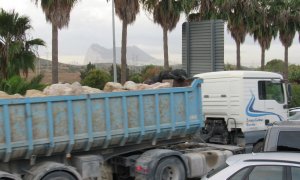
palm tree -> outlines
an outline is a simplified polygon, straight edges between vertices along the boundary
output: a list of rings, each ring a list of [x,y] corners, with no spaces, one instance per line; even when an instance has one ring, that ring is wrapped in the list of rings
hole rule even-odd
[[[145,10],[151,13],[153,13],[153,18],[154,22],[158,24],[162,27],[163,31],[164,61],[164,69],[167,70],[169,69],[168,46],[168,31],[172,31],[176,26],[180,18],[181,11],[188,15],[192,9],[195,9],[195,6],[199,3],[198,1],[200,0],[140,0],[141,4],[142,3]]]
[[[122,21],[122,33],[121,62],[121,83],[123,84],[126,82],[127,78],[127,62],[126,57],[127,51],[126,53],[127,47],[127,26],[135,21],[136,17],[136,16],[139,12],[139,1],[137,0],[115,0],[115,11],[117,15]]]
[[[250,34],[252,34],[254,38],[255,41],[258,41],[261,47],[261,70],[264,70],[265,64],[265,50],[269,50],[271,42],[273,37],[275,38],[277,34],[277,29],[275,25],[274,24],[274,16],[271,12],[270,1],[268,0],[258,0],[256,6],[256,13],[258,14],[249,18],[253,18],[250,29]]]
[[[24,16],[21,16],[17,13],[13,11],[11,12],[7,12],[2,9],[1,8],[0,15],[0,72],[1,70],[0,79],[6,79],[14,75],[20,75],[20,70],[27,76],[29,69],[34,70],[34,64],[36,57],[35,53],[34,48],[40,45],[44,45],[44,41],[40,39],[28,39],[26,35],[27,35],[27,31],[31,29],[30,21],[28,17]]]
[[[180,18],[181,9],[180,8],[180,3],[179,1],[171,0],[161,0],[155,7],[153,12],[153,16],[154,22],[158,24],[162,27],[163,31],[163,37],[164,57],[164,69],[167,70],[169,69],[169,65],[168,48],[168,31],[172,31],[176,26]]]
[[[254,16],[255,4],[256,0],[245,0],[241,1],[237,0],[236,1],[230,0],[220,0],[216,2],[216,3],[219,8],[219,10],[223,19],[227,21],[227,27],[236,43],[237,49],[237,58],[236,56],[237,64],[237,69],[241,69],[240,45],[244,42],[249,29],[250,21],[249,17]]]
[[[33,0],[37,3],[36,4],[40,1],[41,5],[42,8],[45,14],[46,20],[46,21],[51,23],[52,25],[52,83],[57,83],[58,81],[58,29],[62,29],[64,27],[68,26],[68,24],[70,20],[70,13],[72,9],[77,1],[78,0]]]
[[[279,31],[279,38],[285,50],[284,61],[285,62],[284,69],[284,77],[287,81],[288,77],[288,48],[291,46],[296,33],[299,20],[300,19],[296,19],[299,17],[300,2],[297,0],[278,0],[273,2],[272,6],[274,7],[274,13],[272,14],[277,14],[277,17],[275,22],[278,27]]]
[[[11,60],[8,67],[9,71],[9,73],[8,71],[10,77],[14,75],[19,75],[20,77],[20,70],[26,78],[27,78],[29,71],[30,70],[34,71],[35,69],[35,63],[37,58],[36,55],[36,51],[35,47],[40,46],[44,46],[45,44],[43,40],[39,39],[34,39],[23,42],[20,51],[19,51],[12,57],[14,58],[12,62]]]
[[[218,18],[219,13],[218,12],[218,8],[216,5],[215,0],[200,0],[194,2],[194,8],[190,10],[197,10],[192,13],[189,14],[188,19],[189,21],[194,22],[205,20],[214,19]]]

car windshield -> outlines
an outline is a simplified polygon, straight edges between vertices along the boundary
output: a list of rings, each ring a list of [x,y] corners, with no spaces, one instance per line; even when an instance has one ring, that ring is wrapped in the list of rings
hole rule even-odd
[[[208,171],[207,178],[209,178],[213,176],[222,170],[228,167],[229,165],[225,163],[224,164],[215,169],[214,169],[209,172]]]

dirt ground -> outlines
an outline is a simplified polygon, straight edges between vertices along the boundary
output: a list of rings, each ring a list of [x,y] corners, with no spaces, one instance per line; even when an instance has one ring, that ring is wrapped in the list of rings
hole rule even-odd
[[[59,71],[59,82],[66,83],[80,82],[80,73],[78,72],[67,72]],[[47,72],[42,72],[43,75],[44,73],[44,77],[42,81],[42,82],[46,84],[51,84],[52,80],[52,76],[50,71],[45,71]],[[28,79],[30,79],[38,74],[36,73],[31,72],[28,77]]]

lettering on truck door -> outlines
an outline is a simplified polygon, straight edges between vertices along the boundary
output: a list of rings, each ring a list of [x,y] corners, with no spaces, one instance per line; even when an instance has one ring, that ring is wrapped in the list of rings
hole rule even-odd
[[[284,94],[282,86],[283,85],[279,83],[275,84],[270,82],[272,81],[259,80],[257,83],[257,94],[252,91],[254,90],[250,90],[251,94],[251,97],[248,102],[246,108],[247,120],[247,124],[248,128],[251,128],[251,126],[257,126],[264,127],[269,124],[273,123],[277,121],[283,121],[286,116],[284,113],[283,105],[285,104],[284,98]]]

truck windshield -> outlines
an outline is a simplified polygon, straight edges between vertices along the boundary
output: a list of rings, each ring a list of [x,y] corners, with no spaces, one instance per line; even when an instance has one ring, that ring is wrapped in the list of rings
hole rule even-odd
[[[284,96],[283,85],[284,84],[275,82],[267,81],[259,81],[258,84],[259,99],[262,100],[274,100],[281,104],[284,103]]]

